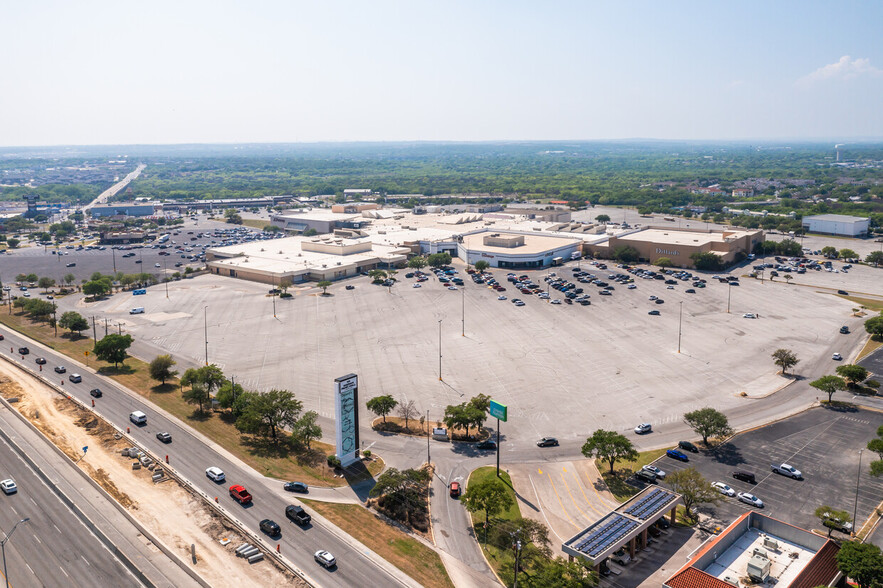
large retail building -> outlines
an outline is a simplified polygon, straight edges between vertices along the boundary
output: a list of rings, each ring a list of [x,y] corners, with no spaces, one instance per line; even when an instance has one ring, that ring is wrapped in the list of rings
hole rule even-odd
[[[829,214],[802,217],[802,225],[805,230],[810,233],[816,233],[854,237],[867,235],[869,231],[869,218],[845,215]]]
[[[646,228],[627,232],[612,236],[606,242],[588,246],[590,251],[605,258],[613,258],[616,250],[622,246],[629,246],[637,250],[641,260],[651,263],[660,258],[669,258],[675,267],[690,268],[694,266],[691,256],[696,253],[713,253],[720,256],[725,265],[737,262],[737,258],[749,255],[757,243],[764,241],[764,230],[732,230],[714,231],[686,229]]]

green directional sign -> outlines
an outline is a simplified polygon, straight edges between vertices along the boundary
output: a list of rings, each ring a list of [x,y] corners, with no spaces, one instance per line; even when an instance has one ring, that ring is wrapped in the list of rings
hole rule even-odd
[[[491,399],[489,407],[490,416],[498,419],[505,422],[507,421],[507,406]]]

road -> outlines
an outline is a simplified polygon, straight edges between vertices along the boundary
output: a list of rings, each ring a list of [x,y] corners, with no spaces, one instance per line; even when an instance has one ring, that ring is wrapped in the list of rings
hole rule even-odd
[[[89,390],[98,387],[104,392],[103,397],[96,401],[96,412],[122,429],[130,428],[132,438],[162,459],[168,454],[171,467],[209,497],[217,497],[220,506],[245,527],[260,535],[268,548],[275,549],[277,542],[285,557],[307,573],[310,583],[329,587],[418,585],[379,557],[373,556],[339,532],[318,522],[304,529],[285,519],[284,506],[297,502],[282,490],[280,483],[265,478],[220,447],[182,424],[175,418],[162,412],[140,397],[115,386],[113,382],[88,370],[72,365],[72,360],[4,328],[5,341],[1,352],[14,358],[16,362],[32,372],[36,372],[35,356],[46,357],[48,366],[67,365],[69,374],[74,372],[82,374],[82,382],[74,385],[65,378],[64,390],[87,404],[91,403]],[[258,522],[265,518],[271,518],[279,522],[283,529],[281,541],[271,541],[258,532]],[[227,487],[232,484],[243,484],[254,497],[254,504],[244,508],[228,496]],[[313,552],[323,548],[335,555],[339,563],[335,569],[325,570],[313,561]],[[220,467],[228,477],[225,484],[215,484],[205,476],[205,469],[210,466]],[[145,426],[137,427],[129,423],[128,416],[133,410],[143,410],[149,419]],[[166,446],[154,436],[161,431],[171,432],[173,441]],[[29,346],[31,353],[23,357],[9,352],[10,346],[16,350],[21,346]],[[44,370],[43,375],[60,385],[62,376]]]
[[[90,203],[83,207],[83,211],[88,210],[95,206],[102,204],[107,204],[108,200],[114,196],[127,186],[132,181],[138,177],[143,170],[147,167],[146,164],[139,164],[136,169],[131,172],[122,180],[106,190]]]

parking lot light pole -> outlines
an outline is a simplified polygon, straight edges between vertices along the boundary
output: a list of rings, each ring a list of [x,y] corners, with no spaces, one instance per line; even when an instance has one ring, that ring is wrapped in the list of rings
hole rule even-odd
[[[28,516],[15,524],[12,529],[0,543],[0,551],[2,551],[3,573],[5,581],[6,588],[9,588],[9,584],[6,561],[5,556],[5,547],[6,543],[10,540],[17,527],[22,523],[26,523],[30,520]]]
[[[461,297],[462,301],[462,331],[461,336],[465,337],[465,286],[461,287],[462,295]]]
[[[728,281],[728,292],[727,309],[727,313],[730,313],[730,294],[732,290],[732,286]]]
[[[439,333],[439,341],[438,345],[439,353],[439,381],[442,381],[442,348],[441,333],[441,329],[442,319],[438,319]]]
[[[861,461],[862,457],[863,449],[859,449],[859,463],[857,477],[855,499],[854,511],[853,522],[853,535],[857,534],[857,504],[861,471]]]
[[[207,329],[207,305],[204,308],[204,328],[205,350],[205,365],[208,366],[208,352]]]
[[[682,327],[683,305],[683,301],[681,301],[680,304],[679,326],[678,331],[678,353],[682,352],[681,351],[681,341]]]

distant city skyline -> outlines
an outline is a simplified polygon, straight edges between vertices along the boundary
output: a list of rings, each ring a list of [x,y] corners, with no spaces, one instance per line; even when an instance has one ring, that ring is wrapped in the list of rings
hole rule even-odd
[[[379,1],[316,3],[269,0],[257,3],[205,2],[134,4],[89,1],[73,4],[52,0],[42,3],[14,3],[4,6],[5,33],[0,39],[0,51],[6,56],[0,98],[0,146],[297,142],[597,140],[631,139],[793,141],[883,140],[883,48],[878,29],[883,19],[883,3],[763,2],[722,3],[454,2],[440,4]]]

